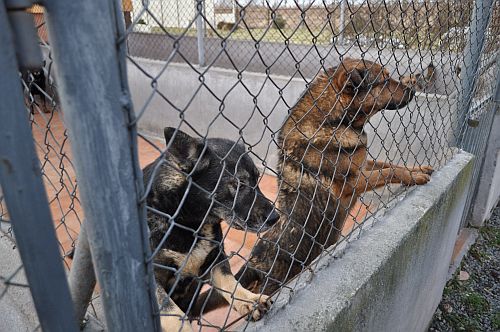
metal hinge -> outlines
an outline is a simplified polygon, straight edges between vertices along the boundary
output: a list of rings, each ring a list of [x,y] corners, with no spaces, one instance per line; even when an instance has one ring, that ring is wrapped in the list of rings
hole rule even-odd
[[[32,14],[27,11],[36,1],[28,0],[4,0],[7,12],[9,23],[13,36],[18,64],[21,70],[31,70],[43,68],[43,59],[39,44],[39,39],[35,28]]]

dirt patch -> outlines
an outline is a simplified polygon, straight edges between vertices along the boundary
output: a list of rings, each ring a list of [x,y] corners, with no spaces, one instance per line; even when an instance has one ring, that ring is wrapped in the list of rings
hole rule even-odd
[[[480,235],[463,260],[460,268],[445,287],[442,299],[430,325],[429,331],[500,331],[500,204],[495,209],[490,219],[480,231]]]

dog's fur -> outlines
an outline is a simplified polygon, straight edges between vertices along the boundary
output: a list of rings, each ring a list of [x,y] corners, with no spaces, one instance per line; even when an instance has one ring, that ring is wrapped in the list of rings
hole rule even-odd
[[[418,83],[415,77],[401,79],[405,84],[391,78],[387,70],[380,65],[369,61],[346,59],[337,67],[328,69],[316,78],[292,109],[279,133],[278,140],[281,147],[279,168],[281,176],[278,203],[281,213],[280,221],[259,239],[251,254],[248,264],[242,267],[236,277],[244,287],[259,293],[272,294],[283,284],[298,274],[326,249],[338,241],[342,228],[351,208],[362,193],[392,183],[398,183],[406,185],[424,184],[429,181],[433,169],[429,166],[409,168],[387,163],[368,160],[367,137],[363,127],[373,114],[385,109],[399,109],[408,104],[414,95],[413,86]],[[210,295],[206,292],[200,296],[199,301],[206,301],[205,312],[220,306],[225,302],[218,294]]]
[[[194,138],[174,128],[165,128],[165,138],[168,145],[171,140],[171,145],[166,155],[144,168],[144,182],[146,187],[151,186],[147,197],[148,211],[147,215],[152,251],[158,250],[154,258],[158,301],[164,306],[161,318],[162,325],[169,330],[190,330],[189,324],[181,319],[192,316],[190,310],[196,311],[196,299],[203,283],[209,282],[217,289],[222,298],[231,303],[240,314],[250,314],[254,320],[258,320],[269,308],[268,296],[255,294],[240,286],[231,272],[227,257],[224,252],[222,228],[220,224],[223,218],[233,227],[254,231],[264,231],[280,219],[271,202],[263,196],[258,187],[259,172],[241,144],[223,139],[210,139],[205,141]]]
[[[29,94],[32,99],[32,103],[33,103],[42,108],[44,112],[47,112],[46,107],[46,100],[45,93],[47,93],[46,82],[46,78],[45,73],[43,68],[33,70],[22,70],[21,75],[23,80],[28,87]],[[39,96],[43,104],[39,105],[36,100],[36,96]],[[34,109],[32,107],[32,113],[34,113]],[[42,65],[45,66],[45,60]],[[30,76],[30,75],[32,75],[32,80]]]

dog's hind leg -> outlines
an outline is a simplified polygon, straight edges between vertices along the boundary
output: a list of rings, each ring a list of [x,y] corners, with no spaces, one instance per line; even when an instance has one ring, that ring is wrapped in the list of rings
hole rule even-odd
[[[176,331],[183,332],[193,332],[192,328],[186,314],[175,304],[162,287],[157,285],[156,294],[157,300],[160,305],[161,310],[160,315],[160,320],[162,332],[172,332]]]

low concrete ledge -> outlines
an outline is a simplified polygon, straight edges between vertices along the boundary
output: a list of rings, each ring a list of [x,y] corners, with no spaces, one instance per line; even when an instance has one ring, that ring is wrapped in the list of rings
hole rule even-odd
[[[300,290],[283,310],[279,309],[269,313],[264,320],[247,325],[247,331],[424,331],[429,323],[442,295],[468,189],[473,165],[471,154],[460,152],[444,167],[433,175],[431,180],[427,185],[415,188],[410,194],[391,209],[373,227],[364,231],[359,240],[352,242],[343,256],[317,272],[311,283]]]

